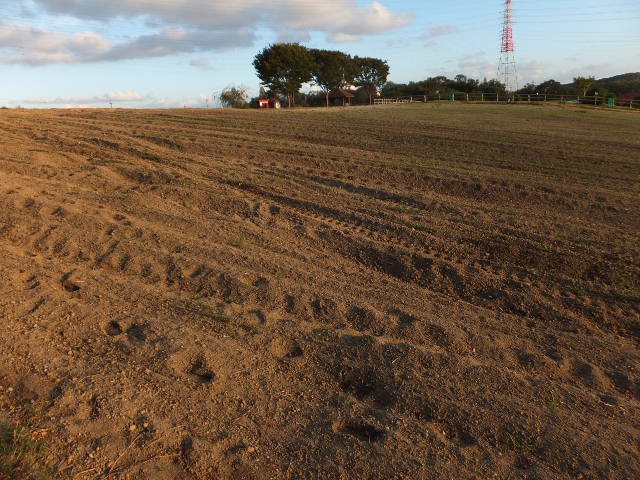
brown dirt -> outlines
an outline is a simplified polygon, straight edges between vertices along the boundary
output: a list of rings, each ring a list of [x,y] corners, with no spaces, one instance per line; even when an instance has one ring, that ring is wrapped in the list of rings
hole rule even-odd
[[[640,116],[622,113],[522,106],[445,105],[272,112],[240,111],[1,111],[0,120],[0,422],[32,425],[46,444],[45,459],[31,468],[50,471],[53,479],[339,479],[631,478],[640,476],[640,135]],[[32,478],[27,464],[13,472],[14,478]]]

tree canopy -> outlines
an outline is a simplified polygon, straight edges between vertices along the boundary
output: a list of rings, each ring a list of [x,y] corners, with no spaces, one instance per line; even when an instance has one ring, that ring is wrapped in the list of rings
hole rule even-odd
[[[582,76],[574,78],[574,84],[578,87],[584,97],[585,96],[591,87],[596,81],[595,77],[591,76],[587,77],[580,77]]]
[[[315,63],[312,74],[312,79],[314,84],[322,89],[325,94],[327,108],[329,105],[329,94],[332,90],[336,90],[353,84],[357,71],[357,67],[352,58],[348,55],[342,52],[325,50],[311,50]]]
[[[287,96],[289,106],[293,106],[296,94],[305,83],[311,80],[315,63],[311,53],[307,48],[296,43],[276,43],[265,48],[255,56],[253,65],[262,84],[270,90]]]
[[[354,85],[365,88],[369,95],[369,102],[372,103],[372,98],[387,82],[390,69],[388,63],[384,60],[368,57],[355,57],[354,62],[357,68],[356,74],[354,78]]]
[[[464,75],[457,75],[453,80],[443,76],[430,77],[425,80],[402,84],[389,82],[383,87],[382,92],[384,96],[393,97],[397,97],[417,95],[445,95],[449,93],[457,92],[470,93],[475,92],[494,93],[498,92],[502,94],[506,91],[504,85],[496,80],[480,80],[469,78]]]

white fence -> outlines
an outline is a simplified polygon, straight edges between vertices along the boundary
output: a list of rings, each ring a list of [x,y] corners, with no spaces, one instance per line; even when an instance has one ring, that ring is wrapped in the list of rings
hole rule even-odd
[[[456,92],[452,93],[433,95],[423,95],[407,96],[391,98],[374,98],[374,104],[379,105],[414,103],[420,103],[444,101],[458,102],[513,103],[545,103],[599,105],[614,107],[620,107],[632,109],[640,109],[640,100],[618,100],[613,98],[598,96],[561,95],[539,94],[507,94],[485,93],[465,93]]]

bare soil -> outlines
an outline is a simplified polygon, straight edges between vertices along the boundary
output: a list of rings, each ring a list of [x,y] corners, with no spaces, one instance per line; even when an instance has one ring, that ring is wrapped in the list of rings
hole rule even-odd
[[[532,106],[424,105],[394,107],[282,111],[0,110],[0,419],[1,429],[28,428],[43,450],[3,468],[0,478],[117,479],[627,479],[640,477],[640,118],[631,113]]]

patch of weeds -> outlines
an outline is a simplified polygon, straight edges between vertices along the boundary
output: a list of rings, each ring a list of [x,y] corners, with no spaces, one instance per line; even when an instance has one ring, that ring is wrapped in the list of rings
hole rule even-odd
[[[205,298],[199,294],[194,294],[192,300],[195,307],[195,311],[199,314],[216,321],[227,324],[232,323],[233,319],[227,315],[217,312],[206,302]]]
[[[551,398],[550,404],[550,408],[555,410],[556,409],[560,406],[561,402],[559,397],[554,393],[552,393]]]
[[[497,237],[496,240],[497,242],[502,244],[508,246],[514,245],[515,243],[511,238],[505,237]]]
[[[233,289],[229,289],[223,297],[225,302],[228,303],[237,303],[241,300],[241,296],[239,292],[237,290]]]
[[[162,157],[154,153],[150,152],[142,151],[144,152],[140,152],[140,157],[146,160],[162,163],[167,161]]]
[[[232,244],[233,246],[238,248],[242,248],[245,246],[246,242],[246,238],[244,235],[240,235]]]
[[[14,479],[21,478],[51,478],[51,476],[43,470],[43,465],[47,466],[44,460],[46,453],[45,442],[41,439],[42,431],[34,431],[29,427],[18,425],[11,427],[0,425],[0,478]]]
[[[240,328],[248,332],[253,333],[259,333],[260,331],[259,327],[255,326],[256,325],[246,324],[243,323],[238,325]]]
[[[574,295],[579,296],[586,296],[587,294],[586,290],[579,286],[569,286],[568,288]]]
[[[417,224],[412,226],[414,227],[413,228],[419,231],[428,233],[432,234],[436,234],[437,232],[437,230],[432,228],[425,225],[421,225]]]
[[[533,244],[534,248],[535,248],[540,251],[548,253],[558,253],[556,250],[549,246],[545,244],[539,244],[535,243],[537,244]]]
[[[243,185],[243,182],[239,180],[233,179],[225,179],[221,181],[221,182],[228,185],[238,187]]]
[[[314,334],[325,340],[329,338],[330,333],[328,329],[323,328],[319,328],[319,329],[312,330]]]
[[[508,436],[510,445],[513,450],[521,450],[523,449],[523,445],[520,440],[513,435],[509,433],[507,434]]]
[[[369,335],[365,335],[361,337],[362,342],[364,346],[372,346],[376,344],[377,342],[377,338],[373,336]]]
[[[639,290],[635,284],[635,282],[631,279],[627,277],[622,277],[624,278],[621,278],[618,284],[618,289],[624,291],[635,293],[639,293],[638,290]]]
[[[611,292],[611,297],[617,300],[627,302],[636,303],[640,303],[640,293],[639,291],[628,293],[621,293],[615,290]]]
[[[525,453],[530,453],[537,454],[545,450],[544,443],[542,435],[538,427],[534,427],[534,431],[525,430],[517,432],[505,430],[506,437],[504,440],[508,447],[514,451]]]

